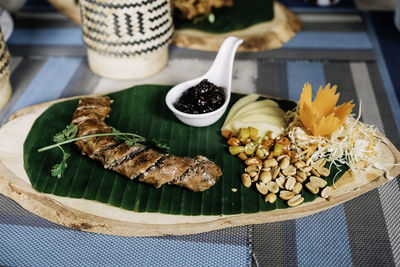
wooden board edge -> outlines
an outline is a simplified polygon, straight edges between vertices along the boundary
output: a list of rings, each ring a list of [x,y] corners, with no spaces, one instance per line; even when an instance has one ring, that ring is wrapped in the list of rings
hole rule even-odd
[[[11,183],[5,176],[12,177],[15,179],[19,179],[0,162],[0,193],[12,199],[25,209],[49,221],[71,228],[78,230],[103,234],[122,236],[151,236],[182,235],[202,233],[226,228],[254,224],[259,224],[294,219],[312,215],[336,206],[367,192],[387,182],[385,178],[381,177],[356,191],[350,192],[335,199],[329,202],[325,200],[319,199],[318,203],[311,202],[294,208],[290,208],[292,212],[288,213],[288,209],[283,209],[257,213],[223,216],[216,216],[215,220],[208,222],[197,223],[171,224],[167,225],[159,224],[146,224],[131,222],[113,220],[95,215],[85,213],[75,209],[65,207],[62,203],[58,202],[35,190],[30,185],[21,183],[15,184]],[[155,212],[154,216],[161,216],[163,215]]]
[[[282,14],[280,18],[282,20],[274,24],[273,29],[268,29],[273,21],[256,24],[246,29],[231,32],[218,34],[204,32],[197,30],[187,29],[179,30],[175,30],[172,44],[179,47],[209,51],[217,51],[225,38],[231,35],[235,36],[244,40],[243,44],[237,48],[237,52],[254,52],[266,50],[276,49],[281,47],[295,35],[304,25],[297,15],[292,12],[280,3],[276,2],[274,4],[275,14]],[[255,34],[251,32],[255,29]],[[267,28],[267,30],[262,29]]]

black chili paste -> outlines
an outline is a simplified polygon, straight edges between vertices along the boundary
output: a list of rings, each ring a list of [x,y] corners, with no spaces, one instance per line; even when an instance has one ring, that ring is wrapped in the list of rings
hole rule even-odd
[[[206,79],[203,79],[199,84],[184,91],[182,95],[174,105],[175,108],[182,112],[192,114],[199,114],[211,112],[217,109],[223,105],[225,98],[224,89],[215,85],[211,83]]]

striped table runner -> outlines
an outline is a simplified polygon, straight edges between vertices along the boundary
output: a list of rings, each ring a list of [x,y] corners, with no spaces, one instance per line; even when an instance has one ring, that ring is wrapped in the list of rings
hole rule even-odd
[[[152,266],[156,265],[233,266],[257,265],[262,266],[391,266],[400,265],[400,180],[397,178],[381,187],[342,205],[309,217],[288,221],[239,227],[190,236],[140,238],[110,236],[76,231],[54,224],[26,211],[11,200],[0,194],[0,265],[125,265]],[[381,45],[369,14],[362,14],[348,8],[326,9],[298,8],[294,10],[305,23],[304,29],[281,49],[254,53],[241,53],[236,56],[232,86],[234,91],[246,93],[254,92],[298,100],[303,85],[307,80],[315,88],[330,82],[337,85],[343,101],[355,100],[357,108],[361,105],[362,121],[376,125],[399,149],[400,115],[399,102],[395,91],[400,85],[394,85],[387,67]],[[0,123],[4,123],[11,114],[23,107],[59,98],[92,93],[108,93],[142,83],[174,84],[203,74],[211,64],[216,53],[171,47],[169,64],[163,71],[148,79],[132,82],[111,80],[96,76],[89,70],[79,28],[56,13],[23,12],[16,15],[14,32],[7,44],[13,57],[10,69],[13,88],[13,97],[4,109],[0,110]]]

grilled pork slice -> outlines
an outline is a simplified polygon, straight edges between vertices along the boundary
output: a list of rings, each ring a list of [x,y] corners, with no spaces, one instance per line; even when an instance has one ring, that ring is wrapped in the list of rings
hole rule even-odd
[[[97,133],[110,133],[112,132],[112,128],[102,121],[91,119],[90,120],[86,120],[81,122],[82,123],[77,124],[78,128],[77,137],[89,135]]]
[[[203,156],[197,156],[186,172],[181,176],[175,180],[169,183],[182,186],[192,191],[198,192],[199,191],[203,191],[213,186],[222,174],[221,169],[213,162]]]
[[[75,110],[72,122],[74,124],[78,124],[86,120],[93,120],[104,121],[108,115],[110,111],[110,109],[102,108],[98,108],[94,109],[87,109]]]
[[[101,151],[106,149],[112,146],[119,144],[120,142],[116,141],[112,136],[103,136],[99,137],[93,137],[80,140],[75,143],[81,149],[82,153],[87,155],[90,157],[95,159],[97,154]],[[87,120],[78,124],[78,130],[77,137],[95,134],[108,133],[112,133],[112,128],[107,125],[103,122],[96,120]]]
[[[137,155],[144,150],[144,147],[136,146],[128,146],[124,143],[122,143],[118,145],[102,151],[101,153],[100,151],[98,158],[103,164],[105,169],[111,169],[121,164],[126,161],[131,159]]]
[[[135,179],[138,175],[142,174],[148,169],[152,166],[156,164],[157,162],[163,155],[152,149],[150,149],[142,152],[135,156],[131,159],[122,163],[122,164],[115,167],[112,169],[116,172],[126,176],[131,179]]]
[[[76,145],[81,149],[82,153],[82,154],[87,155],[91,158],[94,159],[99,159],[101,156],[102,151],[119,144],[118,143],[112,136],[106,136],[104,137],[96,137],[88,138],[75,142]]]
[[[145,172],[139,177],[139,181],[147,183],[152,185],[157,188],[161,187],[164,184],[176,179],[177,178],[187,171],[190,165],[193,161],[192,159],[184,157],[177,157],[173,155],[164,155],[164,157],[153,166]]]
[[[81,98],[79,102],[77,110],[78,109],[82,108],[80,107],[88,108],[105,107],[109,108],[109,107],[113,101],[109,97],[105,96],[103,97],[89,97]]]
[[[93,97],[89,98],[84,98],[80,99],[78,106],[75,112],[74,112],[72,124],[77,124],[85,120],[90,119],[95,119],[103,121],[107,118],[109,113],[111,110],[110,105],[113,101],[108,97]]]

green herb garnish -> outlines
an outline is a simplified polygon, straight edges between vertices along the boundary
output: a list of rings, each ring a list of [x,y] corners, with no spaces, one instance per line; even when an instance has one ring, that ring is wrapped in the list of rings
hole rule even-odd
[[[145,147],[145,145],[143,144],[146,140],[145,138],[138,135],[127,135],[121,132],[114,128],[112,129],[112,133],[117,134],[119,134],[114,137],[114,139],[122,141],[124,141],[127,146],[140,146]]]
[[[51,175],[54,177],[61,178],[64,172],[68,165],[67,164],[67,160],[70,156],[70,154],[64,151],[64,150],[61,146],[57,147],[62,151],[63,155],[62,161],[59,163],[54,165],[51,171]]]
[[[38,149],[38,152],[42,152],[48,150],[58,147],[61,151],[63,156],[61,162],[56,164],[52,167],[51,174],[54,177],[61,178],[64,172],[68,165],[67,161],[70,156],[61,146],[70,143],[88,138],[94,137],[109,136],[115,136],[114,139],[124,141],[127,146],[133,146],[152,147],[159,150],[163,152],[169,152],[169,148],[167,144],[155,138],[150,141],[143,137],[139,135],[130,133],[123,133],[119,131],[114,128],[111,133],[103,133],[77,137],[76,136],[78,129],[77,125],[71,124],[66,126],[66,128],[53,136],[54,144]]]
[[[78,128],[76,125],[72,124],[68,125],[67,125],[65,129],[53,136],[53,141],[56,143],[60,143],[64,141],[72,139],[76,136],[78,129]]]

